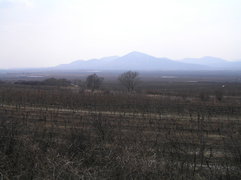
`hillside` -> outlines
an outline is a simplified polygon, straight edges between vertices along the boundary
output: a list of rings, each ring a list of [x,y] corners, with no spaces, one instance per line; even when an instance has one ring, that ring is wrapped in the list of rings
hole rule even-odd
[[[168,70],[224,70],[241,70],[241,61],[229,61],[219,58],[207,56],[200,58],[187,58],[180,60],[175,61],[167,58],[159,58],[140,52],[135,51],[120,57],[116,56],[105,57],[100,59],[91,59],[86,61],[82,60],[78,60],[73,62],[69,64],[62,64],[53,68],[59,70],[71,70],[77,69],[112,70]]]
[[[194,64],[174,61],[170,59],[166,58],[158,58],[139,52],[135,51],[120,57],[116,56],[114,56],[98,59],[93,59],[86,61],[82,60],[78,60],[73,62],[69,64],[62,64],[55,67],[55,69],[67,70],[76,69],[96,69],[101,70],[99,69],[108,70],[123,70],[127,69],[138,70],[207,70],[210,68],[207,66]]]

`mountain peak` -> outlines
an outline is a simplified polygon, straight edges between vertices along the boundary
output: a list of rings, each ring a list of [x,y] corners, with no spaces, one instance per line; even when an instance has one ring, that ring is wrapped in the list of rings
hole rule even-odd
[[[128,69],[137,70],[201,70],[216,69],[214,70],[221,69],[238,69],[241,67],[241,63],[239,66],[239,62],[235,63],[226,61],[220,58],[216,58],[208,56],[201,58],[188,58],[181,60],[177,62],[167,58],[158,58],[138,51],[134,51],[120,57],[116,56],[105,57],[100,59],[94,59],[86,61],[80,60],[70,63],[71,64],[57,66],[56,68],[63,69],[93,69],[97,70],[104,69],[115,69],[130,70]]]
[[[120,57],[118,56],[111,56],[109,57],[104,57],[98,60],[108,61],[111,61],[116,59]]]
[[[139,58],[147,57],[151,57],[155,58],[153,56],[140,52],[136,51],[132,51],[134,52],[131,52],[123,56],[124,57],[128,56],[131,57],[138,57],[136,58],[140,57]]]

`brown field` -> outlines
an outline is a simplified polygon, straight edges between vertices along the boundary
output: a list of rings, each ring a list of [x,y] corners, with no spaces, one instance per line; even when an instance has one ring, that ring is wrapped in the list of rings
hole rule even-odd
[[[239,74],[231,75],[224,78],[219,74],[215,76],[207,75],[198,75],[190,77],[186,74],[175,79],[156,79],[156,75],[142,75],[142,81],[136,88],[136,92],[128,92],[113,79],[105,76],[105,80],[101,88],[93,93],[81,87],[34,86],[6,84],[1,84],[0,89],[0,179],[146,179],[241,179],[241,84],[233,81],[239,78]],[[5,79],[12,82],[13,74]],[[73,79],[78,75],[70,74]],[[226,88],[221,88],[224,83]],[[172,76],[179,76],[177,73]]]

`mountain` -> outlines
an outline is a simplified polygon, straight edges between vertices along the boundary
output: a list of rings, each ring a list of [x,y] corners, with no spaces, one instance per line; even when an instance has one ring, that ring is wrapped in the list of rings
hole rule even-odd
[[[179,62],[190,63],[202,65],[208,66],[213,69],[216,70],[232,70],[241,69],[241,61],[229,61],[219,58],[212,57],[208,56],[198,59],[199,58],[187,58],[177,61]]]
[[[62,69],[60,70],[69,69],[83,69],[104,68],[108,62],[109,62],[115,59],[119,58],[119,56],[109,56],[111,57],[106,57],[99,59],[92,59],[87,61],[81,60],[77,60],[69,64],[62,64],[55,67],[55,69]]]
[[[158,58],[139,52],[135,51],[128,54],[118,58],[110,62],[107,67],[110,69],[124,69],[143,70],[186,70],[192,68],[197,70],[198,69],[204,69],[209,68],[201,65],[189,64],[174,61],[167,58]]]
[[[53,69],[64,70],[82,69],[103,70],[237,70],[241,69],[241,62],[232,62],[224,60],[220,58],[216,58],[208,56],[199,59],[197,58],[187,58],[177,61],[172,60],[167,58],[157,58],[153,56],[145,54],[140,52],[135,51],[120,57],[116,56],[105,57],[100,59],[91,59],[86,61],[82,60],[78,60],[73,62],[69,64],[62,64],[55,67]]]
[[[99,60],[107,61],[111,61],[116,59],[120,57],[118,56],[112,56],[108,57],[104,57]]]
[[[239,62],[231,62],[227,64],[226,65],[221,67],[220,69],[224,70],[223,69],[227,70],[225,69],[232,70],[241,70],[241,61],[237,61]]]
[[[212,65],[210,66],[221,64],[229,63],[229,61],[224,60],[220,58],[210,57],[211,56],[207,56],[199,59],[197,58],[187,58],[180,60],[179,61],[179,62],[190,63],[204,65],[208,66]]]
[[[237,59],[239,60],[234,60],[231,62],[241,62],[241,59]]]

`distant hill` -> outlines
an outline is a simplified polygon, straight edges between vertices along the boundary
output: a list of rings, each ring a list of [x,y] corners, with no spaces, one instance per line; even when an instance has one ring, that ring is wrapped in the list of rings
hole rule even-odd
[[[62,64],[55,67],[53,69],[64,70],[84,69],[107,70],[225,70],[223,69],[232,70],[241,70],[241,62],[232,62],[228,61],[218,58],[207,56],[199,59],[197,58],[187,58],[180,60],[176,61],[166,58],[157,58],[153,56],[145,54],[140,52],[135,51],[120,57],[116,56],[105,57],[100,59],[91,59],[86,61],[82,60],[78,60],[73,62],[69,64]]]
[[[104,57],[99,60],[107,61],[111,61],[116,59],[120,57],[118,56],[112,56],[108,57]]]
[[[213,65],[220,64],[229,63],[229,62],[220,58],[210,57],[211,56],[207,56],[199,59],[197,58],[187,58],[180,60],[179,61],[179,62],[190,63],[204,65]]]
[[[114,69],[119,70],[152,70],[201,70],[208,69],[208,67],[203,65],[190,64],[181,62],[174,61],[167,58],[158,58],[139,52],[135,51],[121,57],[115,56],[107,57],[99,59],[93,59],[86,61],[82,60],[78,60],[73,62],[69,64],[62,64],[55,67],[55,69],[65,70],[76,69],[96,69],[101,70],[99,69],[108,70]]]
[[[101,69],[105,67],[108,63],[109,62],[118,58],[120,57],[118,56],[109,56],[111,57],[106,57],[99,59],[92,59],[87,61],[81,60],[77,60],[69,64],[62,64],[55,67],[55,69],[62,69],[60,70],[69,69],[90,69],[94,68],[94,69],[96,68]]]
[[[234,60],[231,62],[241,62],[241,59],[237,59],[239,60]]]
[[[188,64],[171,60],[167,58],[158,58],[139,52],[134,51],[128,54],[118,58],[112,61],[108,64],[108,68],[111,69],[127,69],[146,70],[187,70],[191,68],[194,69],[204,69],[209,68],[201,65]]]
[[[241,70],[241,61],[237,61],[239,62],[231,62],[227,64],[224,66],[222,66],[222,69],[235,70]]]
[[[227,69],[228,70],[234,70],[241,69],[241,60],[239,61],[229,61],[219,58],[207,56],[199,59],[197,58],[187,58],[177,61],[180,62],[191,63],[196,64],[208,66],[213,69],[218,69],[223,70]]]

